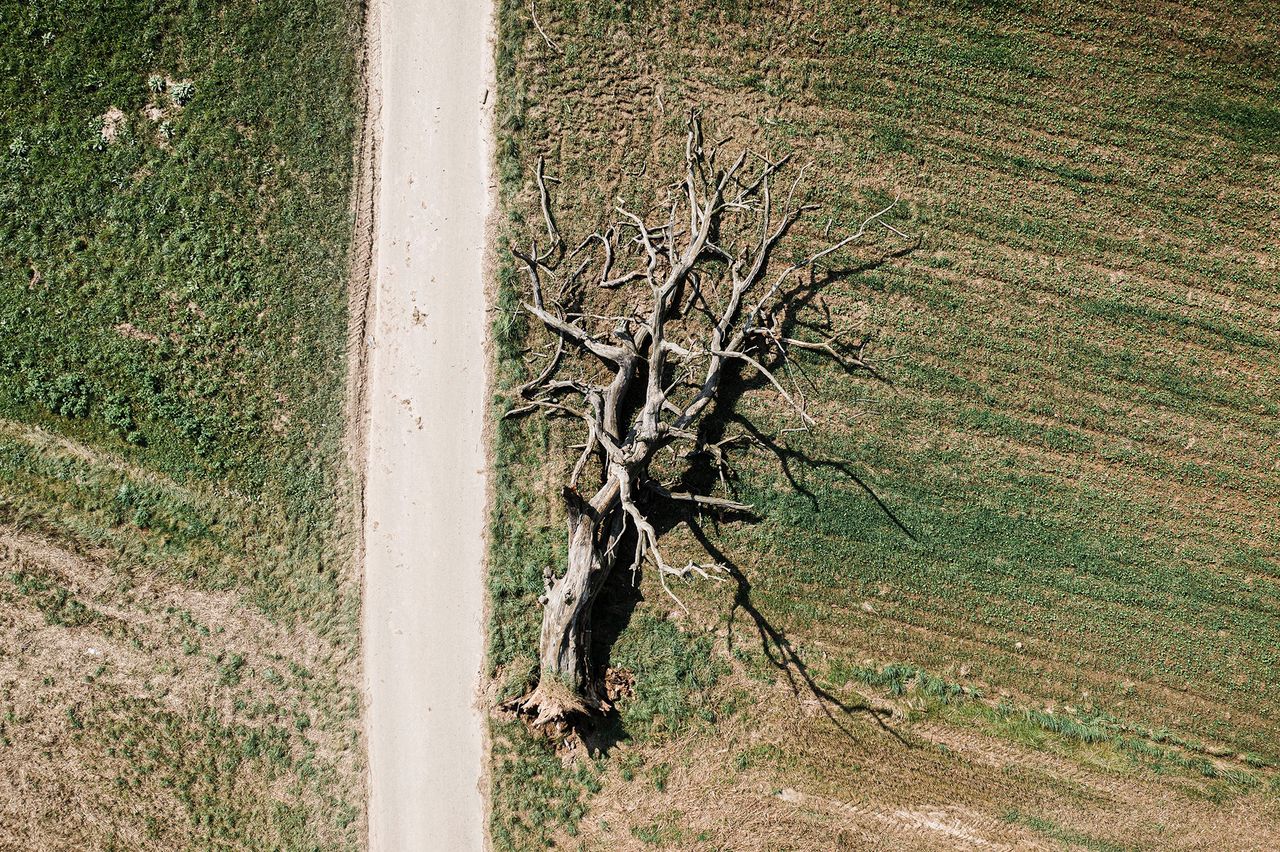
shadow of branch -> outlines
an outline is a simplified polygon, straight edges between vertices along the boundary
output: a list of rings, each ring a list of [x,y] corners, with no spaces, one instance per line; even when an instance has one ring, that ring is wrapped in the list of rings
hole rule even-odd
[[[733,416],[732,420],[751,436],[753,442],[769,451],[775,456],[784,475],[793,489],[807,498],[816,510],[819,498],[795,473],[795,467],[823,468],[834,469],[852,481],[870,497],[884,514],[912,543],[919,544],[919,538],[880,497],[869,483],[847,461],[817,457],[784,445],[760,430],[746,418]]]
[[[847,727],[842,718],[862,714],[872,719],[880,729],[889,734],[904,747],[912,748],[916,747],[885,722],[883,717],[887,712],[864,703],[850,703],[833,694],[817,682],[782,630],[771,623],[753,603],[750,582],[738,565],[728,558],[707,535],[696,518],[687,518],[686,522],[694,537],[710,556],[724,567],[736,584],[735,596],[729,619],[729,646],[732,651],[734,615],[740,609],[753,620],[766,659],[785,676],[793,694],[798,697],[804,690],[816,699],[823,712],[836,728],[851,739],[856,739],[854,732]]]

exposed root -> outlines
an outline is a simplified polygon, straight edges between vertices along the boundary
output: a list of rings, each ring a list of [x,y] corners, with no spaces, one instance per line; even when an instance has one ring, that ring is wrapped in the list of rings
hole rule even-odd
[[[503,702],[502,709],[527,718],[532,728],[567,733],[588,718],[608,713],[613,707],[609,702],[601,698],[578,695],[567,685],[555,678],[544,678],[529,694]]]

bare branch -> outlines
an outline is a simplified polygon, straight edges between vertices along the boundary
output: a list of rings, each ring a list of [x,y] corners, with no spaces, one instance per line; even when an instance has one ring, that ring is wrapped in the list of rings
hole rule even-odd
[[[535,177],[538,186],[541,210],[547,230],[549,243],[548,256],[561,248],[563,243],[550,206],[549,192],[546,186],[545,167],[545,158],[540,155],[535,170]],[[547,258],[539,258],[539,263]]]
[[[769,381],[788,403],[799,415],[805,424],[809,426],[815,426],[816,422],[780,383],[770,370],[765,367],[756,359],[741,352],[721,350],[710,353],[717,356],[735,358],[747,362]]]
[[[682,492],[673,492],[651,481],[646,487],[651,491],[666,499],[693,503],[700,506],[734,512],[745,513],[754,510],[751,505],[727,499]]]
[[[549,47],[556,53],[562,55],[563,51],[553,42],[539,23],[536,13],[535,0],[530,0],[530,10],[532,21],[535,27]]]
[[[737,361],[757,371],[797,415],[802,431],[817,425],[795,380],[807,378],[791,358],[796,349],[825,355],[848,367],[869,369],[858,346],[845,346],[839,333],[816,341],[787,330],[788,303],[807,288],[818,287],[816,267],[880,225],[900,237],[902,232],[884,221],[894,204],[871,214],[851,233],[795,263],[776,263],[776,254],[798,221],[817,206],[804,201],[805,166],[778,185],[792,157],[770,159],[744,149],[724,168],[723,142],[707,143],[698,112],[688,116],[683,169],[666,194],[641,211],[619,199],[614,223],[583,238],[568,254],[555,218],[544,159],[539,159],[534,175],[545,232],[524,251],[511,248],[529,275],[531,297],[521,307],[557,339],[555,351],[536,376],[517,390],[526,403],[509,416],[535,411],[582,420],[586,433],[569,476],[565,499],[569,536],[564,574],[547,581],[539,652],[544,683],[521,704],[543,720],[600,707],[582,631],[603,576],[620,560],[635,572],[650,563],[664,592],[686,611],[669,578],[718,578],[723,566],[688,561],[682,568],[668,561],[654,524],[636,496],[642,490],[658,501],[678,502],[712,512],[750,514],[752,506],[733,499],[670,489],[650,478],[650,464],[660,451],[670,452],[676,465],[698,454],[712,459],[723,485],[731,478],[730,450],[763,440],[744,433],[706,441],[700,423],[720,396],[729,361]],[[589,500],[577,492],[580,482],[600,483]],[[605,367],[570,356],[575,353],[595,356]],[[571,686],[571,700],[554,692]]]
[[[896,196],[893,202],[865,219],[854,233],[814,255],[805,262],[804,266],[812,266],[825,257],[862,238],[870,225],[889,213],[897,206],[899,200]],[[906,235],[886,224],[893,231],[905,237]]]
[[[542,386],[558,368],[564,351],[564,337],[559,337],[554,355],[539,375],[522,385],[517,392],[520,397],[528,397],[536,389]]]
[[[571,340],[604,360],[616,363],[626,354],[626,350],[620,346],[603,343],[578,326],[561,319],[541,308],[529,303],[524,303],[525,309],[543,322],[549,329]]]
[[[598,429],[594,420],[588,420],[588,426],[589,432],[587,441],[579,458],[573,469],[570,479],[569,486],[576,489],[581,475],[587,462],[596,451],[599,446]]]

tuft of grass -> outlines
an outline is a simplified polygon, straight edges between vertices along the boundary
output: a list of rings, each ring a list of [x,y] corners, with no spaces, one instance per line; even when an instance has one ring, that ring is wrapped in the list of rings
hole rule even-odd
[[[268,725],[261,727],[224,723],[211,708],[190,719],[161,707],[146,699],[123,699],[117,702],[97,705],[86,712],[82,728],[94,747],[109,751],[115,769],[110,786],[125,796],[138,797],[157,790],[167,790],[175,798],[187,820],[186,825],[153,824],[152,840],[171,838],[202,845],[235,848],[257,848],[263,845],[302,849],[316,844],[317,815],[302,805],[258,792],[278,778],[287,778],[303,761],[303,750],[287,729]]]
[[[679,848],[681,843],[686,840],[686,832],[682,825],[684,813],[676,809],[672,809],[663,814],[657,821],[642,825],[632,826],[631,833],[634,837],[646,845],[660,847],[674,847]]]
[[[113,621],[97,610],[87,606],[75,597],[69,589],[50,580],[46,577],[22,569],[7,576],[18,595],[28,598],[43,614],[47,624],[68,627],[77,627],[92,624],[102,624]]]
[[[675,624],[645,611],[639,611],[612,650],[612,665],[630,670],[635,676],[634,695],[620,702],[618,710],[628,733],[634,736],[667,736],[684,730],[700,717],[699,711],[712,708],[706,695],[724,669],[724,663],[713,656],[710,639],[704,635],[693,636],[683,631]]]
[[[494,848],[500,852],[547,848],[560,830],[574,837],[578,824],[585,812],[587,796],[599,790],[599,770],[592,762],[581,760],[573,764],[564,762],[545,739],[532,736],[522,722],[499,722],[491,721],[490,734],[494,773],[491,793],[490,838]]]
[[[1229,131],[1239,142],[1247,147],[1274,151],[1280,148],[1280,109],[1270,103],[1258,103],[1203,94],[1194,98],[1188,108],[1190,113],[1199,119],[1215,122]]]
[[[829,668],[827,678],[833,685],[850,680],[870,686],[884,688],[891,697],[900,697],[912,692],[946,703],[956,700],[982,698],[982,692],[977,689],[950,682],[914,666],[897,663],[891,663],[879,668],[851,665],[836,661]]]
[[[1062,827],[1047,819],[1013,809],[1006,812],[1003,817],[1007,822],[1027,826],[1043,836],[1061,843],[1095,852],[1130,852],[1138,847],[1114,843]]]

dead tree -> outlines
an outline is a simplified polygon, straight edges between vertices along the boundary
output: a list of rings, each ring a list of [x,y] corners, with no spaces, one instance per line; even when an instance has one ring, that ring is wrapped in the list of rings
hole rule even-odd
[[[683,172],[659,207],[644,216],[619,205],[615,222],[568,250],[556,223],[543,162],[538,163],[536,177],[546,241],[535,238],[527,251],[511,247],[529,275],[529,298],[522,307],[555,338],[537,375],[519,389],[520,400],[507,416],[539,412],[580,422],[586,439],[562,493],[568,524],[567,564],[561,576],[547,574],[539,646],[540,680],[535,690],[510,705],[535,717],[536,726],[608,708],[590,661],[589,630],[593,603],[610,572],[621,559],[635,572],[648,562],[665,591],[679,602],[668,581],[676,578],[713,576],[722,566],[692,562],[679,566],[668,561],[647,508],[653,500],[685,502],[712,512],[747,512],[751,507],[728,498],[677,491],[650,476],[655,455],[668,448],[685,459],[704,453],[723,469],[728,448],[749,442],[737,434],[711,442],[703,435],[703,420],[719,398],[728,371],[759,375],[806,430],[815,424],[800,391],[788,388],[778,368],[797,349],[834,358],[852,368],[862,367],[860,349],[833,335],[816,341],[791,337],[783,328],[789,302],[811,285],[821,260],[862,238],[877,223],[900,234],[883,220],[893,204],[867,218],[853,233],[798,261],[778,264],[779,248],[798,219],[816,206],[797,199],[804,168],[791,180],[780,205],[773,186],[791,158],[772,161],[745,150],[725,168],[717,164],[722,144],[707,144],[696,112],[688,120]],[[615,306],[593,314],[583,304],[590,288],[615,292],[591,300]]]

